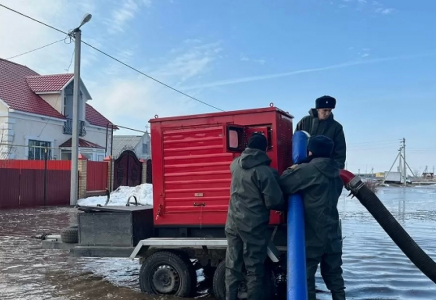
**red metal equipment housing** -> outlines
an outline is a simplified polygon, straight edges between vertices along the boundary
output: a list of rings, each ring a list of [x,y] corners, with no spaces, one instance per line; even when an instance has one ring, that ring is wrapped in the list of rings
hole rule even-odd
[[[263,132],[269,143],[267,153],[272,160],[272,167],[276,168],[280,174],[291,164],[291,141],[293,132],[292,115],[275,107],[184,116],[150,119],[151,127],[152,164],[154,225],[159,226],[224,226],[226,221],[230,192],[231,173],[229,167],[233,159],[239,155],[245,149],[248,139],[253,132]],[[270,225],[286,223],[283,214],[275,211],[271,213]]]

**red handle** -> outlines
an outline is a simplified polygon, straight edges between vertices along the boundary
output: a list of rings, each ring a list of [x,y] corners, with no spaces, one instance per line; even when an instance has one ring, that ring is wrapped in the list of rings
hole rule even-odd
[[[344,169],[340,170],[340,176],[343,181],[344,185],[348,185],[353,178],[356,177],[354,174],[346,170],[342,170]]]

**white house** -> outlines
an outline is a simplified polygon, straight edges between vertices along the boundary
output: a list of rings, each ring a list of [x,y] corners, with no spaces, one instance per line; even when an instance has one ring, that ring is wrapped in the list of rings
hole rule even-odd
[[[73,74],[40,75],[27,67],[0,58],[0,159],[21,159],[38,160],[44,158],[44,147],[51,148],[48,152],[49,159],[71,159],[72,111],[73,89]],[[80,86],[79,113],[79,152],[91,160],[104,160],[106,147],[110,150],[110,138],[107,138],[106,128],[112,126],[111,122],[86,102],[92,99],[82,80]]]
[[[113,157],[114,159],[118,158],[121,153],[126,150],[132,150],[136,155],[140,159],[147,159],[151,158],[151,145],[150,134],[146,131],[142,136],[128,135],[114,135],[113,140]]]

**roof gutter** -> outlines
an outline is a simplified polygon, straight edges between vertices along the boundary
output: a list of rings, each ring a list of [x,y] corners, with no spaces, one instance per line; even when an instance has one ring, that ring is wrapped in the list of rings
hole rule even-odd
[[[50,120],[57,121],[61,122],[66,120],[66,118],[57,118],[44,115],[37,114],[25,112],[23,111],[13,109],[9,109],[9,112],[14,113],[21,114],[38,118],[38,117],[44,119]]]
[[[33,92],[38,95],[51,94],[61,94],[61,91],[48,91],[44,92]]]

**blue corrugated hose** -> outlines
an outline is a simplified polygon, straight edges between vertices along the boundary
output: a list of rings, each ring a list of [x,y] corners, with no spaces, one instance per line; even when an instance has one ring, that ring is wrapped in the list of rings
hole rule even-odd
[[[305,234],[304,213],[304,209],[302,197],[298,194],[289,196],[287,232],[287,300],[307,300],[306,266],[305,245]],[[293,134],[292,149],[292,159],[294,164],[300,163],[307,155],[307,150],[308,134],[303,131],[298,131]]]

